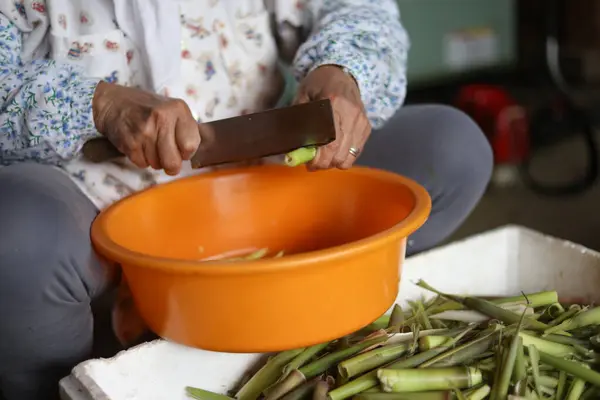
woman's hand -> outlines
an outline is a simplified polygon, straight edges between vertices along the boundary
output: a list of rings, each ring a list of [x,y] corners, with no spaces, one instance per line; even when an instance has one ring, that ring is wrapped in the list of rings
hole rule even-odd
[[[180,172],[183,160],[189,160],[195,153],[200,143],[200,130],[208,127],[197,124],[184,100],[168,98],[134,88],[102,82],[97,85],[93,100],[93,115],[97,130],[111,141],[114,146],[137,166],[143,168],[150,166],[155,169],[164,169],[167,174],[176,175]]]
[[[315,159],[308,164],[309,169],[323,169],[332,168],[347,169],[351,167],[363,148],[371,132],[371,126],[364,109],[358,86],[352,77],[344,72],[340,67],[327,65],[320,67],[311,72],[301,83],[295,103],[304,103],[309,101],[320,100],[329,98],[332,102],[336,131],[336,140],[328,145],[319,148]]]

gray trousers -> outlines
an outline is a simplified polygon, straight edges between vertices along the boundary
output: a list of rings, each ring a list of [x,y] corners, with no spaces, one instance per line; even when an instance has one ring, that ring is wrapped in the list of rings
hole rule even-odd
[[[40,400],[57,398],[57,381],[68,373],[73,366],[91,356],[94,342],[94,319],[106,333],[109,329],[107,313],[94,313],[92,304],[115,284],[112,272],[103,267],[92,250],[89,234],[90,225],[97,214],[95,207],[65,175],[50,167],[33,164],[18,164],[0,169],[0,361],[0,389],[7,400]],[[406,106],[382,129],[374,133],[360,158],[360,164],[384,169],[402,174],[416,180],[428,190],[433,200],[433,210],[427,223],[410,238],[409,255],[436,245],[450,234],[462,223],[481,197],[490,178],[492,167],[492,152],[480,129],[466,115],[445,105]]]

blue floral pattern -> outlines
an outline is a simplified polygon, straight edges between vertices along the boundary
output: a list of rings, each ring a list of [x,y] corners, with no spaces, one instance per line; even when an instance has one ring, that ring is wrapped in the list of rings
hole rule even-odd
[[[94,125],[91,102],[98,80],[85,78],[75,66],[57,63],[51,60],[41,59],[25,62],[21,60],[22,35],[17,27],[4,15],[0,15],[0,163],[5,165],[20,161],[31,160],[59,165],[64,162],[74,158],[85,141],[98,135]]]
[[[313,19],[312,32],[307,41],[302,44],[296,55],[294,62],[296,76],[299,80],[311,71],[322,65],[331,64],[343,67],[353,76],[358,83],[365,108],[373,128],[379,128],[392,116],[403,103],[406,92],[406,63],[409,46],[408,36],[400,22],[399,11],[395,0],[324,0],[322,1],[307,1],[306,5]]]

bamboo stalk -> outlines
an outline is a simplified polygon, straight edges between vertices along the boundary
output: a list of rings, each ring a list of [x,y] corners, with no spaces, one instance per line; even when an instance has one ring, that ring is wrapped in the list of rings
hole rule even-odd
[[[600,386],[600,373],[593,371],[589,367],[581,365],[580,363],[558,358],[543,352],[539,352],[539,356],[541,361],[559,370],[567,373],[583,380],[595,386]]]
[[[430,392],[412,393],[408,394],[404,393],[362,393],[356,396],[354,396],[353,400],[450,400],[450,391],[438,391],[436,392]]]
[[[419,338],[418,344],[419,350],[422,352],[442,345],[447,342],[448,338],[447,336],[440,336],[432,335],[430,336],[426,336]]]
[[[548,306],[545,312],[551,319],[555,319],[556,318],[562,314],[566,312],[563,306],[558,302]]]
[[[485,384],[485,385],[479,387],[473,390],[468,391],[466,394],[466,399],[469,400],[483,400],[490,395],[491,391],[491,387],[489,385]]]
[[[346,380],[365,372],[381,366],[390,362],[398,358],[407,352],[409,347],[408,343],[399,343],[401,344],[389,345],[364,353],[358,355],[354,357],[341,362],[338,366],[338,372],[342,378]]]
[[[549,326],[555,326],[561,323],[577,314],[577,313],[581,311],[581,307],[579,306],[571,306],[568,310],[558,316],[548,323]]]
[[[312,400],[327,400],[328,398],[327,394],[331,387],[333,387],[335,383],[332,377],[328,377],[324,380],[319,380],[316,385],[313,392]]]
[[[517,353],[512,378],[512,382],[516,384],[517,383],[522,381],[527,378],[526,362],[525,358],[524,349],[524,345],[521,335],[519,340],[518,345]]]
[[[380,336],[357,344],[348,348],[326,355],[303,367],[298,370],[308,379],[309,379],[318,375],[345,359],[352,356],[369,347],[374,345],[383,343],[387,340],[387,336]]]
[[[187,396],[197,400],[233,400],[233,398],[225,395],[219,394],[201,389],[187,386],[185,389]]]
[[[541,375],[539,379],[541,385],[549,388],[554,389],[558,386],[558,379],[551,376],[545,375]]]
[[[404,313],[400,305],[396,304],[395,304],[392,311],[389,321],[388,325],[388,329],[390,329],[397,330],[403,324],[404,320]]]
[[[564,371],[560,371],[559,374],[555,397],[558,400],[562,400],[565,393],[567,379],[567,375]]]
[[[563,358],[571,355],[575,354],[575,349],[570,346],[550,341],[528,334],[524,332],[520,332],[519,334],[523,341],[524,346],[528,346],[533,345],[539,350],[555,356]]]
[[[542,339],[552,342],[574,347],[579,346],[586,346],[587,342],[578,338],[555,334],[550,334],[544,335]],[[531,335],[536,337],[536,333],[525,332]]]
[[[527,392],[528,379],[524,378],[514,384],[512,396],[518,396],[522,397],[526,396]],[[508,397],[510,398],[510,394]]]
[[[270,359],[237,393],[235,397],[238,400],[256,400],[263,391],[277,381],[280,376],[283,367],[298,355],[304,351],[304,348],[300,349],[292,350],[281,352]]]
[[[390,334],[386,344],[396,344],[409,342],[414,341],[415,337],[418,339],[428,336],[443,336],[450,337],[455,335],[465,329],[461,328],[459,329],[442,329],[422,330],[418,330],[418,332],[394,333]]]
[[[592,386],[585,390],[580,399],[581,400],[597,400],[600,396],[600,391],[598,387]]]
[[[536,346],[532,344],[532,345],[525,347],[527,348],[532,370],[532,374],[535,388],[536,392],[539,397],[543,396],[541,388],[540,378],[539,361],[539,352]]]
[[[452,321],[467,323],[478,323],[490,320],[490,317],[478,311],[468,310],[451,310],[445,311],[430,316],[430,320],[436,320],[438,319]],[[514,305],[511,304],[507,305],[499,305],[500,307],[518,314],[526,313],[530,317],[534,318],[534,312],[532,308],[521,304]]]
[[[576,378],[573,380],[566,398],[566,400],[579,400],[583,394],[585,389],[586,382],[582,379],[578,378]]]
[[[293,390],[286,394],[281,400],[302,400],[310,396],[320,379],[312,379],[297,387]]]
[[[307,163],[311,161],[316,157],[317,151],[316,147],[305,147],[294,150],[286,154],[284,161],[285,165],[291,167],[295,167]]]
[[[329,392],[329,400],[343,400],[374,387],[378,385],[377,374],[376,370],[367,373]],[[473,328],[467,328],[454,338],[448,340],[446,344],[421,353],[416,354],[412,356],[389,364],[384,368],[398,369],[413,368],[434,357],[450,348]]]
[[[292,370],[287,376],[271,387],[270,387],[263,392],[265,396],[265,400],[277,400],[283,397],[297,387],[305,383],[307,379],[299,370]]]
[[[513,374],[518,352],[519,346],[523,342],[521,337],[518,335],[523,323],[525,314],[523,314],[516,331],[512,338],[503,363],[499,381],[494,383],[494,390],[496,393],[494,397],[500,399],[505,399],[508,395],[511,378]]]
[[[454,389],[453,392],[457,400],[466,400],[466,398],[464,394],[460,390],[456,389]]]
[[[481,383],[483,379],[481,371],[472,367],[456,367],[452,368],[441,368],[425,370],[405,369],[381,369],[377,371],[377,376],[382,388],[385,392],[397,392],[401,393],[414,392],[420,392],[469,388]]]
[[[416,314],[420,323],[422,328],[426,330],[428,330],[433,329],[433,328],[426,312],[423,306],[422,302],[418,302],[417,305]]]
[[[283,377],[287,376],[291,371],[296,370],[302,367],[314,357],[328,346],[331,342],[325,342],[327,343],[318,344],[307,348],[286,365],[283,369]]]
[[[440,292],[423,281],[421,280],[416,285],[420,287],[433,292],[439,295],[460,303],[466,307],[480,312],[490,317],[511,325],[519,323],[520,316],[513,312],[505,309],[489,301],[474,297],[461,297]],[[550,328],[548,325],[531,318],[526,318],[526,326],[537,331],[544,331]]]
[[[508,304],[516,304],[527,305],[532,308],[536,308],[550,305],[558,302],[558,293],[555,291],[544,291],[533,293],[511,297],[497,298],[489,301],[497,305]],[[457,310],[465,309],[465,306],[459,302],[451,300],[431,310],[430,315],[444,311]]]
[[[492,343],[495,337],[500,331],[495,328],[491,328],[488,332],[484,332],[478,337],[473,340],[448,350],[424,362],[417,367],[420,368],[427,368],[433,366],[440,367],[442,363],[447,362],[442,366],[453,366],[448,364],[447,361],[449,358],[453,358],[452,363],[454,365],[461,363],[467,359],[472,357],[474,353],[480,353],[486,350]],[[470,351],[473,347],[475,350]]]
[[[596,325],[600,324],[600,307],[597,307],[581,312],[557,325],[550,327],[543,332],[546,334],[554,333],[562,331],[570,331],[591,325]]]

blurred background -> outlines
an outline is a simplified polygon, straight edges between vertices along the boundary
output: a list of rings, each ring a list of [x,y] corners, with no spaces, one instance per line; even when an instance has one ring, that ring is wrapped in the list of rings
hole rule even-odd
[[[411,37],[412,46],[409,58],[409,89],[407,103],[441,102],[457,106],[467,112],[480,124],[493,146],[496,162],[493,180],[483,200],[464,225],[450,240],[457,239],[509,223],[521,224],[548,234],[575,241],[595,249],[600,249],[600,186],[597,144],[600,140],[600,0],[399,0],[402,19]]]

